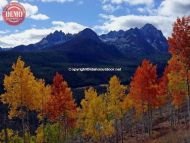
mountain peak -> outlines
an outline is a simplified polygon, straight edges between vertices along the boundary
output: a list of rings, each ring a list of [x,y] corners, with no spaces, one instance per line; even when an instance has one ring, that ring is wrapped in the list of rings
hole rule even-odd
[[[157,28],[153,25],[149,23],[145,24],[141,29],[141,30],[145,30],[152,29],[157,30]]]
[[[48,44],[46,43],[50,44],[54,44],[62,42],[65,42],[72,38],[72,35],[66,34],[60,30],[60,31],[57,30],[55,31],[52,33],[51,33],[44,38],[39,42],[42,44]]]
[[[60,30],[60,31],[57,30],[55,31],[52,33],[51,33],[44,38],[49,39],[50,38],[51,39],[53,37],[60,37],[65,36],[65,33]]]
[[[88,28],[84,29],[83,31],[79,32],[78,37],[81,39],[90,39],[98,42],[101,41],[98,36],[92,29]]]
[[[168,46],[167,41],[162,32],[155,27],[154,25],[150,24],[145,24],[141,29],[142,32],[147,42],[152,45],[152,47],[156,48],[154,49],[159,49],[161,51],[166,51],[168,50]]]
[[[52,33],[54,34],[61,34],[65,35],[65,34],[61,29],[60,31],[56,30],[56,31]]]
[[[117,39],[121,37],[124,37],[122,36],[126,33],[125,32],[124,30],[121,30],[117,31],[110,31],[109,33],[100,35],[101,40],[105,42],[107,41],[111,41],[109,40],[114,41]]]

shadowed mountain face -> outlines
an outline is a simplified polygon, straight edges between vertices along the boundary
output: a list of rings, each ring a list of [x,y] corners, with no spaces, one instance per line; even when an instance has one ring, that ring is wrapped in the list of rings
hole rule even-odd
[[[105,60],[111,60],[117,58],[123,57],[122,53],[114,46],[106,44],[107,43],[102,42],[96,33],[90,29],[85,29],[79,33],[75,35],[75,37],[68,41],[64,43],[58,44],[49,48],[43,50],[49,50],[53,51],[57,50],[61,52],[68,57],[68,59],[72,61],[75,60],[84,61],[88,62],[86,60],[94,61]]]
[[[167,40],[163,35],[161,31],[157,29],[152,25],[150,24],[146,24],[145,26],[141,28],[141,30],[144,36],[146,41],[156,50],[163,52],[167,52],[168,51],[168,47]]]
[[[79,32],[75,38],[77,40],[89,40],[87,39],[91,40],[96,41],[94,42],[100,43],[101,41],[96,33],[92,30],[88,28],[84,29],[83,31]]]
[[[152,25],[151,24],[147,24],[142,27],[143,28],[137,29],[139,28],[133,28],[126,31],[121,31],[123,30],[117,31],[113,31],[107,34],[101,35],[100,38],[105,42],[111,45],[113,45],[119,48],[123,53],[128,54],[128,53],[138,55],[147,55],[155,53],[166,52],[167,52],[168,48],[167,40],[166,39],[163,35],[161,31],[157,29]]]
[[[91,55],[94,51],[93,55],[100,54],[99,52],[104,52],[104,54],[108,53],[113,54],[113,52],[118,53],[120,52],[126,56],[132,55],[137,56],[146,55],[158,53],[167,52],[168,48],[167,40],[163,35],[161,31],[157,29],[151,24],[147,24],[140,28],[133,28],[126,31],[121,30],[119,31],[112,31],[107,34],[105,34],[98,36],[95,32],[88,28],[74,35],[70,34],[66,34],[61,31],[56,31],[48,35],[39,42],[35,44],[31,44],[26,46],[23,45],[13,48],[12,51],[27,52],[33,51],[37,52],[43,50],[61,50],[73,54],[77,52],[79,54],[83,52]]]

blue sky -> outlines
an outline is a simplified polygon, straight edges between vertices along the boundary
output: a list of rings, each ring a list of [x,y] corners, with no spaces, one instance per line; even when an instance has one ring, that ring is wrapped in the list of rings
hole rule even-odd
[[[171,33],[172,28],[172,24],[175,20],[178,17],[190,15],[190,0],[19,0],[20,3],[23,4],[27,12],[27,17],[21,25],[17,26],[10,26],[5,23],[0,14],[0,47],[6,48],[8,47],[12,47],[23,44],[27,45],[28,44],[37,42],[48,34],[57,30],[61,30],[66,33],[76,33],[82,30],[87,27],[91,28],[99,34],[106,33],[113,30],[121,30],[119,29],[127,30],[134,27],[142,27],[145,23],[150,23],[154,25],[163,32],[167,38]],[[0,0],[0,12],[2,12],[2,8],[11,0]]]

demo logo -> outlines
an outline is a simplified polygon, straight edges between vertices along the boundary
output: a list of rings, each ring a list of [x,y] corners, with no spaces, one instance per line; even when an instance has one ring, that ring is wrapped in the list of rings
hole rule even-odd
[[[4,7],[2,14],[4,20],[7,24],[15,26],[20,24],[24,21],[26,14],[25,8],[22,5],[15,1],[13,1],[11,2]]]

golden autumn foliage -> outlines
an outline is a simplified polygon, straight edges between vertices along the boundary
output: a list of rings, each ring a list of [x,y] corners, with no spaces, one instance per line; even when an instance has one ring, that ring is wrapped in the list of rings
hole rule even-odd
[[[40,94],[41,95],[37,97],[38,99],[37,98],[36,103],[37,108],[36,110],[38,113],[38,117],[41,121],[42,119],[47,117],[47,105],[48,107],[47,103],[49,100],[51,93],[51,87],[49,85],[45,85],[45,81],[43,80],[38,80],[38,87]]]
[[[172,104],[177,108],[178,108],[184,103],[186,95],[187,95],[186,85],[185,70],[183,63],[176,58],[176,56],[173,56],[168,63],[169,65],[168,64],[169,71],[167,75],[168,79],[168,89],[172,97]]]
[[[33,73],[31,72],[29,67],[25,67],[25,63],[20,59],[22,58],[18,58],[17,62],[14,65],[13,63],[12,69],[13,69],[10,74],[11,75],[6,75],[4,81],[4,88],[5,92],[1,97],[2,102],[9,105],[10,110],[9,113],[9,118],[18,117],[24,116],[25,112],[30,110],[33,111],[39,108],[38,100],[41,95],[41,93],[39,89],[39,84],[38,80],[34,77]]]
[[[9,143],[18,143],[22,142],[22,138],[20,137],[19,136],[18,131],[15,131],[11,129],[6,129],[7,131],[7,136],[9,140]],[[4,131],[1,131],[0,134],[0,142],[2,143],[6,141],[4,139],[5,137]]]
[[[124,102],[123,100],[121,107],[124,112],[124,113],[129,111],[129,109],[131,109],[133,105],[131,97],[128,95],[124,98]]]
[[[107,107],[104,101],[102,95],[98,96],[97,92],[93,88],[89,88],[89,89],[85,91],[85,97],[81,102],[81,109],[79,109],[79,121],[78,119],[79,128],[82,130],[83,136],[87,137],[91,137],[96,141],[100,140],[101,138],[110,137],[114,132],[113,122],[108,117]]]
[[[117,76],[113,76],[110,80],[107,88],[107,92],[103,94],[99,95],[98,94],[95,89],[91,88],[85,91],[85,97],[81,102],[81,107],[79,110],[79,117],[78,124],[80,129],[81,129],[83,136],[88,137],[92,137],[95,141],[99,140],[99,141],[103,138],[110,137],[114,135],[114,134],[118,135],[118,121],[123,118],[125,114],[129,109],[131,105],[131,101],[126,95],[126,86],[122,85],[118,77]]]
[[[29,115],[30,111],[35,111],[39,113],[43,113],[42,110],[44,110],[45,97],[47,99],[50,93],[50,89],[47,85],[46,87],[44,80],[39,80],[35,78],[29,67],[26,67],[24,61],[21,60],[21,58],[18,58],[16,63],[12,65],[12,70],[10,73],[10,75],[6,75],[4,81],[4,87],[5,93],[1,95],[1,101],[9,106],[9,118],[11,119],[17,117],[21,119],[22,119],[22,134],[24,142],[31,140],[29,134],[30,130],[29,119]]]
[[[117,76],[113,76],[110,80],[108,85],[107,92],[105,95],[105,101],[107,105],[108,109],[108,113],[110,117],[111,117],[115,120],[116,119],[120,119],[124,115],[125,109],[123,109],[123,105],[122,105],[124,100],[126,96],[126,88],[127,90],[126,86],[122,85],[121,82]]]

